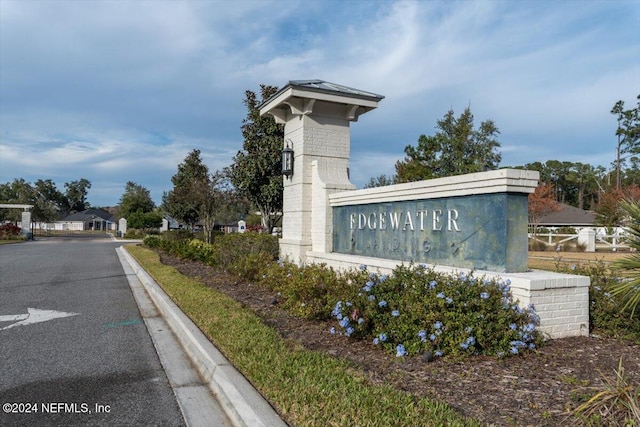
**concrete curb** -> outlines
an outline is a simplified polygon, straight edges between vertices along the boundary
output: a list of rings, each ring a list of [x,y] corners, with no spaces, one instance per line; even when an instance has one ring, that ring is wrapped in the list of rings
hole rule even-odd
[[[240,427],[286,427],[287,425],[264,398],[249,382],[242,374],[238,372],[198,328],[179,308],[166,294],[155,281],[121,245],[118,249],[148,293],[158,310],[174,332],[183,348],[202,377],[216,397],[227,415],[234,425]]]

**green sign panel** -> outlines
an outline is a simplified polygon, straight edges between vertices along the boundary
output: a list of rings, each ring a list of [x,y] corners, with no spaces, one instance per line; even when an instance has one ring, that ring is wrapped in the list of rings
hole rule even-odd
[[[499,193],[456,197],[333,207],[333,252],[376,257],[403,261],[504,272],[522,272],[528,269],[527,248],[527,231],[528,215],[526,194]]]

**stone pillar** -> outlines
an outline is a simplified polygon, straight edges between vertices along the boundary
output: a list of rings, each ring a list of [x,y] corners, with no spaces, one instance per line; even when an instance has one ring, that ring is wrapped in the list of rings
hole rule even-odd
[[[162,224],[160,230],[160,232],[164,232],[169,231],[169,221],[165,218],[162,219]]]
[[[307,251],[323,248],[327,249],[327,227],[331,227],[331,220],[322,212],[325,224],[314,224],[314,201],[328,208],[328,193],[356,188],[348,179],[350,148],[350,122],[357,121],[359,116],[377,107],[382,96],[318,80],[303,81],[292,81],[262,104],[260,110],[260,115],[271,114],[277,122],[285,124],[283,147],[287,146],[294,150],[293,174],[284,180],[282,237],[280,241],[281,256],[295,262],[304,263]],[[314,174],[323,181],[314,187]],[[329,244],[331,233],[329,229]]]
[[[22,212],[21,223],[22,234],[23,234],[29,238],[31,238],[32,234],[31,233],[31,212],[26,210]]]
[[[246,231],[246,223],[244,220],[240,220],[239,222],[238,220],[238,232],[241,233],[245,233]]]
[[[595,241],[596,232],[591,228],[584,228],[579,231],[577,240],[578,244],[585,245],[585,252],[595,252],[596,248]]]
[[[124,237],[127,231],[127,221],[125,218],[121,218],[118,223],[118,233],[120,237]]]

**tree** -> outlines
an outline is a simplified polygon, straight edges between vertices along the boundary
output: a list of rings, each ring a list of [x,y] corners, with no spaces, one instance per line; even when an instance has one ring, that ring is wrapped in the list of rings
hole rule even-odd
[[[22,179],[14,179],[12,182],[8,182],[0,186],[0,203],[17,204],[33,204],[33,188],[30,183]],[[21,221],[22,209],[0,209],[0,219],[13,222],[17,222]]]
[[[501,154],[495,150],[501,146],[496,137],[500,132],[493,122],[488,120],[481,123],[479,129],[474,129],[474,118],[468,106],[457,119],[454,115],[453,110],[449,110],[442,119],[437,122],[435,135],[431,136],[420,135],[417,147],[409,146],[405,147],[405,159],[396,163],[396,178],[398,182],[407,182],[482,171],[497,168],[501,159]]]
[[[196,193],[196,189],[207,185],[209,177],[208,167],[204,165],[200,156],[200,150],[195,149],[185,157],[184,162],[178,165],[178,171],[171,179],[174,186],[172,190],[163,194],[163,205],[165,209],[170,215],[178,220],[187,224],[192,228],[198,220],[199,215],[197,209],[200,196]]]
[[[582,209],[587,208],[593,208],[599,198],[599,192],[600,182],[605,171],[603,167],[594,167],[590,165],[581,163],[563,162],[555,160],[549,160],[543,163],[536,162],[525,164],[523,168],[529,170],[534,170],[540,172],[540,182],[553,184],[554,188],[554,197],[556,201],[568,204]]]
[[[119,203],[119,212],[120,216],[128,219],[131,214],[135,212],[145,213],[154,211],[155,204],[151,198],[149,190],[142,186],[130,181],[128,181],[125,186],[125,191],[121,197]]]
[[[156,229],[162,226],[163,216],[156,212],[148,212],[134,211],[136,212],[131,212],[127,218],[127,223],[128,227],[147,231],[152,229]]]
[[[244,104],[247,108],[247,115],[243,122],[241,129],[244,138],[243,149],[234,157],[233,162],[225,171],[240,197],[246,197],[261,214],[263,228],[269,232],[281,216],[283,199],[283,178],[281,170],[281,154],[284,136],[284,125],[276,123],[272,116],[260,116],[259,109],[260,104],[278,91],[277,87],[265,85],[260,85],[260,100],[256,93],[246,90]]]
[[[207,242],[212,242],[213,236],[213,231],[216,221],[220,222],[227,221],[237,221],[239,216],[247,212],[237,212],[238,206],[237,200],[226,175],[219,171],[210,175],[206,181],[199,181],[194,184],[198,186],[194,190],[198,196],[197,205],[197,211],[199,216],[199,220],[203,227],[203,231]]]
[[[64,184],[65,190],[65,195],[68,201],[70,212],[76,212],[83,211],[89,208],[90,204],[86,201],[88,191],[91,187],[91,183],[86,179],[82,178],[77,181],[72,181]]]
[[[622,190],[615,188],[605,192],[601,195],[600,200],[595,210],[596,214],[596,220],[599,225],[610,228],[620,224],[624,215],[620,207],[620,203],[623,199],[624,196]]]
[[[634,156],[627,159],[631,165],[625,169],[624,174],[622,179],[623,185],[631,185],[633,184],[640,185],[640,157]]]
[[[33,188],[33,196],[32,200],[34,205],[33,211],[33,218],[38,221],[49,222],[55,221],[68,210],[69,203],[65,195],[58,190],[54,182],[50,179],[45,180],[39,179],[35,184]]]
[[[621,169],[624,162],[623,154],[640,154],[640,95],[638,95],[638,105],[634,109],[624,110],[624,101],[620,100],[612,107],[611,114],[617,115],[617,119],[618,125],[616,131],[617,138],[616,159],[614,163],[616,171],[616,188],[620,190],[621,184]]]
[[[395,177],[393,176],[388,176],[384,174],[374,178],[370,178],[369,182],[363,186],[365,187],[363,188],[372,188],[385,186],[392,185],[395,183]]]
[[[238,217],[246,213],[246,204],[242,207],[242,203],[238,200],[233,192],[225,174],[219,171],[214,174],[209,174],[207,166],[202,163],[199,150],[194,149],[178,167],[178,173],[171,178],[175,188],[164,195],[163,199],[166,210],[174,217],[193,226],[197,221],[203,226],[203,233],[207,242],[211,242],[213,237],[213,231],[216,221],[227,220],[237,221]]]
[[[528,203],[529,223],[534,225],[534,235],[537,235],[537,228],[542,217],[546,215],[559,210],[560,206],[556,200],[555,200],[553,183],[542,183],[536,187],[535,192],[528,195]]]
[[[622,202],[622,207],[629,218],[629,223],[625,228],[630,237],[629,240],[629,245],[636,250],[625,257],[614,262],[613,265],[614,269],[628,274],[629,280],[623,280],[616,284],[611,291],[613,295],[621,296],[624,303],[623,310],[631,309],[631,317],[633,317],[637,308],[640,303],[640,200],[632,200],[628,199]]]

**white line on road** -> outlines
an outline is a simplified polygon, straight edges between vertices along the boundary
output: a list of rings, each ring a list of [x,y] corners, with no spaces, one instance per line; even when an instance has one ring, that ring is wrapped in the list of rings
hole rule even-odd
[[[80,313],[73,313],[50,310],[43,310],[32,308],[27,308],[28,313],[26,314],[8,315],[0,316],[0,322],[5,322],[12,321],[17,322],[3,328],[0,328],[0,331],[17,326],[26,325],[43,322],[59,318],[69,317],[78,315]]]

